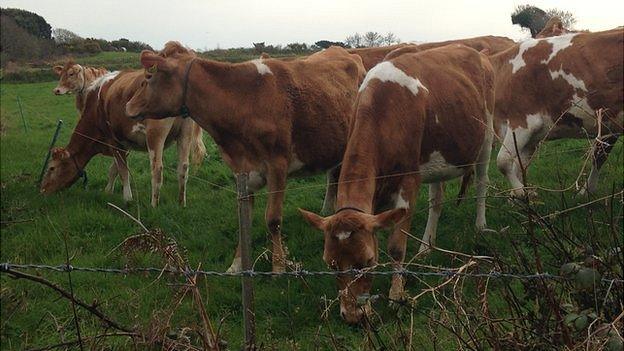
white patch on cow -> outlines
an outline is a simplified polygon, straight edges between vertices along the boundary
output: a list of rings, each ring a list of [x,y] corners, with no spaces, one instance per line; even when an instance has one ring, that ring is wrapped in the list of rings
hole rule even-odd
[[[388,61],[384,61],[371,69],[367,74],[359,90],[361,92],[365,89],[371,80],[377,79],[383,82],[393,82],[407,88],[415,95],[417,95],[420,89],[428,90],[419,79],[411,77],[401,70],[393,65],[393,63]]]
[[[436,124],[437,124],[441,123],[439,121],[438,115],[436,114],[435,114],[435,120]]]
[[[452,164],[448,163],[439,151],[435,151],[430,154],[428,162],[421,164],[419,168],[421,173],[423,183],[430,183],[443,181],[459,177],[464,174],[464,170],[461,169]]]
[[[132,133],[140,133],[145,134],[145,132],[146,128],[144,124],[140,123],[134,124],[131,130]],[[154,152],[150,150],[150,157],[152,156],[152,152]]]
[[[247,185],[248,190],[250,193],[254,193],[258,191],[265,185],[266,181],[263,173],[256,171],[253,171],[249,172],[249,179]]]
[[[340,240],[344,240],[350,237],[352,233],[353,232],[349,232],[346,231],[342,232],[338,232],[336,235],[336,237]]]
[[[402,208],[407,209],[409,208],[409,204],[408,200],[404,197],[404,192],[402,188],[400,188],[398,192],[395,194],[393,196],[395,204],[394,207],[397,209]]]
[[[553,45],[551,53],[547,59],[540,61],[544,64],[547,64],[561,51],[572,45],[572,39],[579,33],[572,33],[568,34],[542,39]]]
[[[98,101],[100,98],[100,94],[102,86],[109,81],[115,78],[120,72],[118,71],[113,71],[99,77],[91,83],[87,89],[87,93],[93,90],[98,89]]]
[[[520,69],[526,65],[523,55],[526,51],[544,41],[548,42],[553,46],[550,54],[548,58],[541,61],[542,64],[548,64],[559,52],[572,45],[571,41],[577,33],[572,33],[559,36],[540,39],[528,39],[520,43],[518,54],[508,62],[512,65],[512,73],[516,73]]]
[[[512,65],[512,73],[516,73],[522,67],[526,66],[526,62],[524,61],[523,54],[529,49],[535,46],[539,43],[539,40],[533,39],[529,39],[520,43],[519,48],[518,54],[512,59],[508,62]]]
[[[260,75],[271,74],[273,74],[271,70],[267,65],[263,63],[262,59],[256,59],[251,61],[256,67]]]
[[[551,78],[554,80],[558,78],[562,78],[572,86],[573,88],[587,92],[587,89],[584,82],[581,80],[575,77],[573,74],[564,72],[562,68],[557,71],[550,71]]]
[[[291,160],[288,166],[287,173],[289,174],[297,171],[303,168],[305,164],[298,158],[296,154],[293,153],[292,159]]]

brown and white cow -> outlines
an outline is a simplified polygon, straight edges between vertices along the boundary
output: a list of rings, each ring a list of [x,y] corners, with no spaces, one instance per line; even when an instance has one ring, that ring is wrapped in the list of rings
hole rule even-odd
[[[348,53],[355,54],[361,57],[364,67],[368,71],[382,61],[387,54],[392,51],[411,44],[400,43],[402,44],[389,45],[391,46],[374,47],[358,48],[347,49]]]
[[[178,151],[179,204],[186,206],[186,184],[188,176],[189,156],[193,151],[193,164],[200,164],[205,154],[201,128],[189,118],[178,117],[141,122],[131,121],[125,114],[125,104],[141,84],[143,72],[139,71],[112,72],[99,78],[87,88],[85,98],[85,108],[66,148],[54,148],[52,155],[52,159],[41,185],[41,192],[46,195],[68,187],[79,178],[90,159],[98,154],[114,157],[115,166],[109,173],[109,184],[113,184],[117,169],[122,180],[124,201],[132,200],[129,172],[126,161],[129,150],[149,151],[152,175],[152,188],[151,203],[154,208],[158,204],[163,175],[162,157],[164,148],[175,140]]]
[[[84,101],[87,89],[91,83],[100,77],[105,75],[110,72],[104,68],[89,67],[80,65],[69,59],[63,66],[54,66],[53,70],[59,77],[59,81],[57,85],[53,90],[53,93],[57,95],[62,95],[70,93],[75,94],[76,105],[77,111],[81,112],[84,106]]]
[[[528,39],[501,53],[490,57],[497,72],[495,122],[499,136],[504,140],[497,157],[497,166],[508,179],[512,187],[512,194],[516,196],[526,196],[522,167],[527,168],[540,141],[567,138],[601,137],[594,151],[595,158],[587,183],[581,190],[591,192],[596,190],[599,170],[609,151],[622,132],[624,119],[623,104],[623,94],[624,30],[620,29],[592,33],[586,32],[565,34],[553,37],[538,39]],[[599,109],[603,109],[600,126],[595,111]]]
[[[488,54],[493,54],[505,50],[516,43],[509,38],[496,36],[480,36],[480,37],[452,40],[441,42],[437,42],[414,44],[403,43],[389,46],[365,48],[348,49],[349,52],[360,56],[367,71],[384,60],[388,60],[406,53],[412,53],[453,44],[462,44],[477,50],[478,51],[486,50]]]
[[[477,204],[476,226],[482,229],[486,225],[485,202],[488,179],[488,162],[491,151],[494,95],[494,74],[492,66],[485,55],[465,46],[456,44],[411,54],[405,54],[379,64],[369,71],[360,89],[357,100],[354,127],[350,135],[340,174],[335,214],[325,218],[301,209],[304,218],[312,225],[323,231],[325,240],[323,258],[330,267],[337,270],[362,269],[374,267],[378,262],[378,246],[375,230],[396,224],[388,240],[388,251],[395,269],[400,269],[405,256],[407,240],[405,232],[410,230],[411,215],[421,183],[429,183],[429,214],[423,242],[433,244],[442,201],[441,182],[466,175],[474,170],[476,174]],[[356,303],[357,296],[370,292],[372,277],[367,275],[357,277],[347,274],[338,276],[341,315],[349,323],[359,322],[371,306],[358,307]],[[397,274],[393,278],[389,296],[392,300],[403,296],[404,278]],[[377,212],[388,205],[394,208],[383,212]],[[429,245],[423,244],[421,250],[426,249]]]
[[[145,115],[159,117],[177,113],[184,107],[188,109],[192,118],[210,134],[220,149],[224,160],[234,173],[250,173],[249,191],[253,193],[267,185],[269,191],[266,212],[266,222],[271,236],[273,248],[273,271],[282,271],[286,268],[281,239],[282,209],[287,176],[296,171],[311,172],[328,171],[328,181],[333,182],[332,172],[341,160],[346,144],[349,124],[358,87],[364,76],[364,69],[359,56],[350,54],[341,48],[333,47],[303,59],[288,61],[273,59],[260,59],[236,64],[213,61],[180,54],[164,58],[150,51],[141,52],[141,64],[147,69],[142,87],[126,105],[128,116]],[[239,250],[229,271],[241,270]],[[180,46],[175,41],[165,46]],[[325,199],[334,198],[330,193]]]
[[[103,68],[98,68],[82,66],[69,59],[63,66],[54,66],[53,71],[60,77],[57,86],[53,89],[53,93],[57,95],[62,95],[71,93],[75,94],[75,105],[78,112],[78,116],[80,116],[84,107],[84,103],[86,96],[87,88],[98,78],[111,72]],[[104,190],[109,193],[113,193],[115,181],[119,172],[117,168],[117,163],[113,160],[109,169],[108,181]]]

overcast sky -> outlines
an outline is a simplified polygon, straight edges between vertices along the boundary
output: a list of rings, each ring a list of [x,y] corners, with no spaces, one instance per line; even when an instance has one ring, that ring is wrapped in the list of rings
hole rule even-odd
[[[547,1],[485,0],[464,1],[460,0],[395,1],[391,0],[281,0],[172,0],[96,0],[0,0],[0,6],[25,9],[42,15],[54,28],[66,28],[84,37],[95,37],[111,40],[123,37],[148,43],[158,50],[169,40],[177,40],[192,48],[203,49],[238,47],[250,47],[254,41],[270,44],[287,44],[293,42],[304,42],[310,44],[322,39],[339,41],[356,32],[376,31],[382,33],[393,32],[403,41],[428,42],[491,34],[505,36],[518,40],[528,36],[517,27],[511,24],[510,14],[517,5],[529,2],[545,10],[553,7],[573,12],[578,21],[575,28],[596,31],[624,25],[624,1],[586,0]]]

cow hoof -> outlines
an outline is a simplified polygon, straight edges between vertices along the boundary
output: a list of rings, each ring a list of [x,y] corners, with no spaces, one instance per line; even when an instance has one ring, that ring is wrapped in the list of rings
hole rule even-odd
[[[422,242],[417,255],[420,256],[426,256],[430,254],[431,252],[431,246],[424,243],[423,244]]]
[[[114,192],[114,186],[108,186],[108,185],[104,188],[104,192],[108,194],[113,194]]]
[[[538,194],[535,190],[531,189],[527,189],[526,188],[522,189],[515,189],[511,191],[509,200],[512,202],[515,200],[527,200],[531,201],[536,199],[538,198]]]
[[[239,257],[235,257],[237,258],[234,258],[232,263],[230,267],[226,270],[226,273],[238,273],[242,271],[242,265],[241,258]]]

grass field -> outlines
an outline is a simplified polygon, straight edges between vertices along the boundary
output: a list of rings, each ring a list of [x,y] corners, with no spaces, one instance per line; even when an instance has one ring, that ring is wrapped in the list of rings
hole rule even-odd
[[[66,145],[77,119],[72,96],[53,96],[54,82],[24,84],[2,84],[0,98],[2,130],[0,175],[1,183],[1,262],[57,264],[65,263],[66,244],[74,266],[122,267],[128,262],[115,247],[127,237],[140,231],[136,225],[106,203],[115,203],[140,218],[148,228],[161,228],[186,249],[191,266],[209,270],[223,271],[230,265],[237,238],[236,198],[231,192],[210,186],[203,179],[234,190],[233,176],[223,164],[208,136],[204,136],[210,155],[200,169],[194,169],[188,187],[188,208],[181,208],[176,204],[175,147],[166,151],[166,169],[160,207],[154,209],[149,206],[150,180],[147,154],[135,153],[129,158],[135,202],[124,206],[118,182],[115,194],[103,193],[110,159],[96,156],[88,165],[89,183],[85,190],[78,184],[63,192],[47,197],[40,196],[36,182],[57,120],[62,118],[65,123],[57,145]],[[340,319],[337,305],[333,307],[326,323],[319,315],[324,306],[323,297],[334,299],[337,287],[332,277],[305,279],[255,279],[257,336],[266,349],[333,349],[328,333],[332,330],[344,350],[357,349],[367,340],[362,329],[346,326]],[[2,304],[1,345],[2,350],[20,350],[45,346],[76,338],[70,304],[47,288],[22,280],[13,280],[1,274],[1,300]],[[145,325],[156,311],[168,308],[172,298],[171,278],[149,276],[123,276],[73,272],[72,277],[75,294],[86,301],[98,301],[101,309],[125,325]],[[306,225],[295,210],[299,207],[319,211],[322,204],[324,177],[290,180],[285,202],[283,230],[291,258],[308,270],[326,270],[322,259],[323,236]],[[573,183],[582,164],[588,141],[561,141],[545,144],[529,173],[529,182],[551,188],[564,188]],[[220,331],[232,350],[240,349],[242,334],[242,317],[239,279],[221,278],[201,281],[208,314],[213,322],[225,318]],[[478,245],[474,229],[474,201],[468,200],[457,206],[451,203],[445,205],[438,230],[438,246],[469,253],[491,250],[507,250],[504,240],[486,249]],[[603,196],[614,187],[621,190],[624,171],[622,142],[618,142],[603,170],[600,192]],[[488,225],[495,230],[511,225],[510,230],[521,232],[511,218],[512,208],[505,199],[493,198],[488,201]],[[253,241],[255,258],[268,247],[263,217],[265,198],[259,195],[254,212]],[[414,343],[418,349],[432,349],[430,336],[425,326],[430,305],[417,306],[414,318]],[[541,214],[558,210],[562,195],[571,205],[578,201],[571,190],[563,194],[541,191],[538,207]],[[187,300],[177,311],[173,320],[174,326],[199,324],[199,316]],[[421,192],[411,231],[420,236],[426,221],[426,191]],[[77,310],[83,336],[103,332],[101,324],[83,311]],[[383,341],[391,346],[397,327],[396,322],[380,326]],[[376,277],[372,293],[386,294],[390,285],[389,278]],[[493,186],[503,190],[507,185],[492,162],[490,173]],[[434,253],[423,261],[434,265],[452,265],[444,255]],[[63,286],[68,287],[66,274],[41,272],[43,276]],[[394,313],[384,301],[375,306],[383,318],[391,319]],[[24,132],[16,102],[17,95],[21,99],[29,132]],[[581,227],[589,225],[584,217],[573,211],[566,218]],[[118,349],[130,348],[128,338],[106,340]],[[458,185],[455,180],[446,187],[446,198],[457,195]],[[424,288],[422,284],[409,279],[407,288],[412,294]],[[260,257],[255,270],[270,270],[270,261]],[[387,261],[384,232],[380,237],[381,261]],[[159,264],[154,258],[144,255],[137,264]],[[456,349],[450,338],[439,342],[442,349]],[[409,241],[408,258],[418,250],[418,242]],[[550,272],[558,273],[554,262],[545,266]],[[296,190],[305,185],[319,186]],[[408,315],[401,322],[409,323]]]

